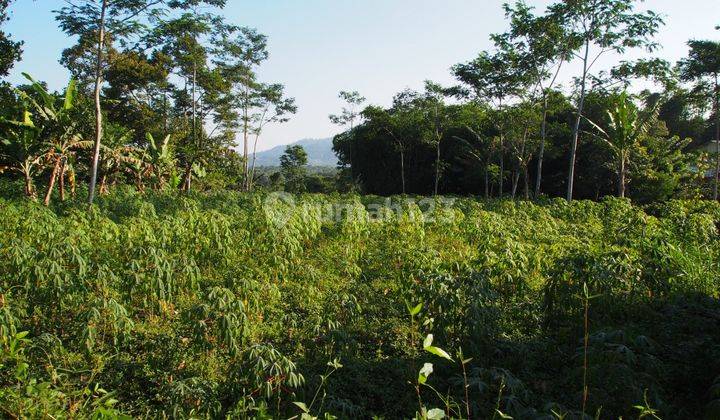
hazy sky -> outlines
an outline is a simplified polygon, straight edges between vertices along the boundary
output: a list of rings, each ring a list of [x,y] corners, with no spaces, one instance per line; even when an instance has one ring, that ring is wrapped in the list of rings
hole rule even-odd
[[[448,70],[453,64],[471,59],[482,50],[490,48],[489,34],[505,30],[506,24],[501,7],[504,0],[229,0],[224,13],[232,23],[256,28],[269,37],[270,58],[259,72],[263,81],[285,83],[289,95],[296,98],[300,112],[287,124],[266,129],[259,150],[305,138],[329,137],[339,131],[328,122],[328,114],[337,112],[341,105],[337,95],[339,90],[359,90],[372,104],[387,105],[395,93],[405,88],[421,89],[424,80],[430,79],[449,84],[453,81]],[[57,27],[52,11],[62,6],[63,0],[17,0],[11,9],[12,15],[7,27],[14,38],[26,41],[23,61],[16,66],[10,77],[11,82],[22,82],[20,72],[28,72],[38,79],[47,81],[51,88],[60,89],[70,76],[58,63],[61,51],[73,43]],[[666,24],[657,38],[663,48],[654,55],[675,61],[687,54],[687,39],[720,39],[720,32],[714,29],[720,22],[720,0],[648,0],[640,7],[651,8],[665,16]],[[528,4],[544,9],[551,0],[527,0]],[[567,81],[575,68],[569,67],[563,76]],[[614,59],[609,57],[600,65],[606,65]],[[641,56],[641,52],[624,58]]]

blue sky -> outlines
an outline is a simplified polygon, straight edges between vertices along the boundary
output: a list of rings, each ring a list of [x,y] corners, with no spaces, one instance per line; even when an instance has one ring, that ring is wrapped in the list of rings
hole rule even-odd
[[[430,79],[449,84],[453,81],[448,70],[453,64],[470,59],[484,49],[490,48],[489,34],[503,31],[506,27],[501,7],[504,0],[229,0],[224,15],[233,23],[256,28],[269,37],[270,58],[260,71],[261,80],[286,84],[288,94],[297,98],[299,113],[288,124],[268,128],[263,136],[259,150],[305,138],[329,137],[339,130],[328,122],[328,114],[338,111],[341,105],[336,93],[341,90],[358,90],[373,104],[387,105],[395,93],[407,87],[420,89],[424,80]],[[26,41],[24,59],[15,68],[9,78],[13,83],[23,81],[19,72],[28,72],[38,79],[47,81],[51,88],[60,88],[67,82],[68,74],[58,63],[61,51],[73,43],[57,27],[52,11],[62,6],[63,0],[16,0],[7,29],[15,38]],[[687,39],[720,39],[720,32],[713,28],[720,23],[720,0],[647,0],[640,8],[650,7],[665,16],[667,24],[657,38],[663,48],[654,55],[675,61],[687,54]],[[543,10],[550,0],[527,0],[528,4]],[[569,66],[562,74],[568,81],[576,68]],[[600,65],[608,66],[617,58],[608,56]],[[638,52],[622,58],[643,56]]]

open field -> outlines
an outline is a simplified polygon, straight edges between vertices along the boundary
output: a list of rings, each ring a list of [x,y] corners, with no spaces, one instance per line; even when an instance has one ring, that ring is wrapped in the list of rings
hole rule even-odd
[[[85,204],[65,202],[50,208],[22,199],[0,199],[0,382],[0,405],[5,413],[31,418],[108,416],[282,418],[302,415],[347,418],[434,416],[497,418],[503,413],[514,418],[579,418],[581,411],[604,418],[636,418],[652,409],[665,418],[717,418],[720,363],[720,252],[718,203],[675,201],[642,209],[616,198],[593,202],[554,200],[540,203],[462,199],[419,200],[335,195],[290,196],[220,192],[207,195],[150,193],[145,197],[121,188],[101,198],[90,213]]]

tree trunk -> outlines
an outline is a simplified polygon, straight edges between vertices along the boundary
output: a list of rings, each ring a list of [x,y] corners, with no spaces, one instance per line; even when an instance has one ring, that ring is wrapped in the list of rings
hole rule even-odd
[[[192,132],[193,145],[197,147],[197,104],[196,99],[197,77],[197,65],[195,61],[193,61],[193,70],[192,93],[192,111],[193,117],[192,126],[193,134]],[[186,180],[185,191],[189,192],[191,187],[190,178],[191,165],[188,166]]]
[[[189,192],[191,187],[192,167],[191,165],[190,165],[186,167],[183,179],[182,186],[182,190],[188,192]]]
[[[504,170],[504,139],[501,133],[500,140],[500,167],[499,180],[498,184],[499,188],[499,198],[503,198]]]
[[[618,187],[618,196],[621,198],[625,198],[625,194],[626,182],[625,180],[626,176],[626,159],[624,155],[621,155],[620,160],[619,174]]]
[[[581,83],[581,88],[580,99],[577,112],[577,116],[573,131],[571,147],[569,168],[567,186],[567,193],[566,198],[568,202],[572,201],[573,195],[574,174],[577,148],[578,142],[580,125],[585,101],[588,68],[589,46],[589,41],[585,40],[585,52],[583,62],[583,73]]]
[[[249,165],[249,108],[249,84],[250,82],[248,77],[246,77],[245,86],[245,95],[243,109],[243,154],[244,160],[243,164],[244,182],[244,190],[249,191],[250,180]]]
[[[489,197],[489,164],[487,161],[485,165],[484,176],[484,191],[485,199],[488,199]]]
[[[98,28],[99,33],[98,36],[95,79],[95,93],[96,135],[93,154],[88,201],[91,205],[94,199],[97,178],[100,150],[103,132],[102,113],[100,97],[103,80],[103,51],[105,40],[105,19],[108,0],[102,0],[100,20]]]
[[[144,188],[143,184],[142,173],[141,171],[138,171],[136,175],[136,187],[139,193],[140,191],[140,193],[144,192]]]
[[[530,197],[529,186],[530,183],[529,178],[529,174],[528,165],[524,165],[523,167],[524,185],[524,199],[529,201]]]
[[[439,185],[440,171],[440,139],[438,138],[436,150],[436,172],[435,176],[434,195],[437,196],[438,194]]]
[[[74,171],[75,170],[71,170],[68,177],[68,180],[70,184],[70,189],[72,198],[75,199],[76,197],[76,175]]]
[[[400,150],[401,175],[402,193],[404,196],[406,193],[405,171],[404,162],[404,152],[402,148]]]
[[[249,173],[249,179],[250,181],[248,186],[248,190],[252,190],[254,187],[254,178],[256,162],[257,146],[259,135],[258,133],[255,138],[253,146],[252,158],[252,162]]]
[[[541,142],[538,154],[534,196],[537,198],[541,195],[541,191],[542,169],[544,157],[545,145],[547,137],[547,118],[549,110],[549,95],[559,75],[564,63],[565,59],[561,58],[560,62],[559,62],[554,76],[546,89],[543,89],[543,107],[541,129]]]
[[[541,141],[538,153],[537,166],[536,171],[535,190],[534,194],[537,199],[540,195],[542,174],[542,170],[547,130],[548,99],[547,93],[544,98],[543,111],[542,117],[541,132]]]
[[[59,191],[61,203],[65,201],[65,180],[64,182],[65,174],[65,163],[64,159],[61,159],[61,165],[59,171]]]
[[[163,126],[166,133],[168,132],[168,97],[167,88],[165,88],[163,93],[164,105],[164,122]]]
[[[517,188],[519,181],[520,171],[518,170],[513,170],[512,177],[511,194],[511,198],[514,200],[516,197]]]
[[[56,180],[60,166],[60,159],[56,158],[55,164],[53,168],[49,182],[48,187],[44,201],[44,206],[49,206],[49,205],[54,188]]]
[[[99,190],[100,195],[106,194],[107,192],[107,175],[105,174],[103,174],[102,178],[101,178]]]
[[[350,140],[348,144],[347,153],[348,162],[349,168],[348,172],[350,177],[350,182],[354,185],[353,163],[352,155],[353,157],[354,139],[352,135],[354,128],[354,120],[351,119],[350,124],[350,137],[349,135]]]
[[[35,198],[32,179],[30,172],[30,170],[24,167],[23,168],[23,173],[25,181],[25,193],[26,197],[27,197],[34,200]]]
[[[719,75],[715,73],[715,82],[714,103],[716,122],[716,134],[715,138],[716,142],[716,150],[715,148],[716,156],[716,167],[714,185],[713,200],[718,201],[718,191],[720,179],[720,96],[720,87],[718,79]]]
[[[527,142],[527,138],[529,133],[529,125],[526,125],[522,139],[521,147],[518,158],[518,166],[513,183],[513,199],[515,199],[516,195],[517,188],[519,184],[519,178],[521,173],[527,172],[527,166],[523,160],[525,157],[525,151]],[[525,194],[527,197],[527,189],[528,187],[526,183],[525,188]]]

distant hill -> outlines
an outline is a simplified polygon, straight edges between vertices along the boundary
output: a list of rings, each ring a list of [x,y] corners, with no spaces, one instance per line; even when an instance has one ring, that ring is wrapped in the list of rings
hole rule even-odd
[[[298,145],[302,146],[308,155],[308,164],[311,166],[321,166],[334,167],[337,163],[337,158],[332,149],[332,138],[324,139],[303,139],[289,145],[282,145],[256,154],[256,166],[280,166],[280,157],[284,154],[286,147],[291,146]]]

